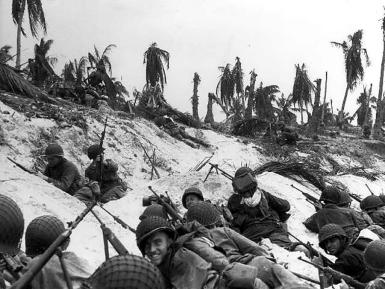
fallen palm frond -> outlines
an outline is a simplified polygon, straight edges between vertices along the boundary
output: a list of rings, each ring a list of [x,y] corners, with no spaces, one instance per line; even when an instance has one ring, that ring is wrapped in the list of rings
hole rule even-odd
[[[256,117],[254,117],[250,119],[246,119],[236,122],[233,126],[232,133],[235,135],[254,137],[259,133],[264,132],[270,123],[266,121]]]
[[[346,175],[348,174],[366,178],[367,179],[372,181],[376,181],[379,174],[378,172],[370,172],[366,171],[364,167],[354,167],[343,171],[342,173],[338,174],[339,175]]]
[[[30,98],[36,99],[38,97],[44,97],[44,95],[40,89],[33,85],[13,70],[13,68],[5,64],[0,63],[0,89],[2,89],[9,92],[21,94],[26,96]]]
[[[273,161],[265,164],[259,167],[253,171],[254,175],[260,174],[264,172],[273,172],[288,178],[301,182],[302,181],[295,177],[299,176],[306,180],[319,189],[322,190],[325,186],[324,179],[323,181],[324,172],[320,170],[316,170],[311,168],[304,162],[283,162]]]

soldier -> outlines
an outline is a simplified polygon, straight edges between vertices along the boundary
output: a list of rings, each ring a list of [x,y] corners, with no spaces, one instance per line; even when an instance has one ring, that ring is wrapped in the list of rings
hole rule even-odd
[[[233,216],[232,227],[246,237],[255,242],[259,242],[263,238],[269,238],[271,242],[283,247],[288,247],[292,244],[282,222],[286,221],[290,215],[286,213],[290,210],[290,205],[288,201],[274,196],[258,188],[257,182],[251,174],[251,169],[247,167],[242,167],[236,171],[233,183],[234,193],[228,200],[228,207]]]
[[[328,254],[336,256],[337,258],[334,264],[330,265],[330,267],[340,272],[348,275],[361,282],[365,283],[374,279],[375,277],[372,272],[365,267],[364,261],[364,251],[371,240],[367,237],[358,237],[355,241],[351,242],[343,228],[339,225],[333,223],[325,225],[320,229],[319,236],[319,245]],[[333,280],[335,283],[341,280]],[[374,238],[379,238],[375,234]]]
[[[385,205],[379,196],[373,195],[369,195],[361,201],[360,206],[360,208],[364,211],[370,216],[374,223],[380,226],[385,229]]]
[[[198,222],[209,230],[209,235],[214,244],[214,247],[220,248],[230,263],[239,263],[253,267],[258,269],[258,277],[270,288],[275,288],[281,286],[285,288],[297,285],[302,287],[302,282],[293,274],[281,266],[268,259],[272,257],[263,247],[258,245],[254,242],[229,228],[216,226],[220,221],[220,216],[216,209],[209,203],[199,202],[201,203],[194,203],[189,209],[187,213],[187,222]],[[210,259],[213,254],[209,254],[207,248],[205,251],[203,245],[204,239],[197,237],[185,243],[185,247],[196,253],[206,260],[214,264],[216,263],[218,258]],[[276,277],[280,274],[281,278]]]
[[[152,204],[146,207],[146,208],[141,215],[140,214],[139,220],[143,220],[144,219],[147,217],[154,216],[156,216],[169,220],[169,218],[167,212],[163,206],[159,204]]]
[[[71,195],[74,195],[75,192],[82,187],[82,179],[80,174],[78,170],[75,165],[71,162],[64,158],[64,152],[61,146],[57,144],[49,144],[45,150],[45,156],[48,162],[47,166],[43,174],[39,172],[37,175],[46,181],[52,184]]]
[[[188,187],[184,192],[182,198],[182,203],[185,208],[188,209],[193,203],[201,201],[211,202],[208,200],[204,200],[203,194],[201,190],[199,188],[193,187]],[[220,215],[223,226],[228,226],[231,221],[232,221],[232,217],[231,213],[228,208],[223,206],[221,207],[214,205],[215,209],[216,208]]]
[[[218,289],[225,285],[229,288],[253,288],[268,289],[267,285],[257,277],[257,269],[247,266],[245,271],[245,265],[241,264],[237,267],[227,262],[225,268],[221,273],[213,269],[211,264],[192,251],[184,247],[182,241],[176,241],[176,232],[165,219],[153,216],[143,219],[137,228],[136,232],[137,244],[142,254],[148,258],[152,263],[158,267],[165,279],[167,288],[182,289],[199,289],[203,288],[210,289]],[[222,259],[226,262],[226,258]]]
[[[44,289],[59,288],[67,289],[67,281],[71,282],[72,286],[78,289],[82,281],[89,277],[92,272],[90,266],[86,260],[79,257],[72,252],[65,251],[69,243],[69,239],[68,242],[59,248],[58,253],[51,258],[34,278],[31,282],[32,289]],[[39,256],[45,252],[45,251],[57,238],[61,234],[66,230],[62,221],[55,217],[50,215],[45,215],[36,218],[29,224],[26,230],[25,240],[26,246],[26,253],[29,257],[33,258],[29,265],[30,266],[39,261]],[[70,280],[66,280],[63,271],[67,269]]]
[[[85,281],[83,282],[82,289],[158,289],[164,289],[166,288],[161,274],[157,267],[144,258],[133,255],[119,255],[110,258],[97,268],[95,272]]]
[[[127,188],[126,183],[117,175],[118,169],[118,165],[110,159],[103,160],[102,179],[102,184],[100,190],[100,201],[104,203],[113,200],[119,199],[125,196]],[[88,148],[88,157],[92,162],[85,171],[85,176],[90,180],[100,182],[100,155],[102,152],[99,145],[95,144]]]
[[[367,285],[365,289],[381,289],[385,288],[385,240],[376,240],[369,243],[364,252],[364,261],[367,268],[373,272],[377,277]]]
[[[324,204],[322,209],[317,212],[307,219],[304,223],[307,229],[315,233],[319,233],[320,228],[327,224],[332,223],[340,225],[345,231],[350,239],[354,239],[358,234],[359,231],[367,227],[368,223],[364,219],[360,217],[358,213],[352,209],[347,207],[341,207],[338,205],[344,205],[346,197],[344,197],[342,192],[335,187],[329,186],[323,190],[320,198],[320,202]]]
[[[0,239],[0,288],[6,288],[6,282],[13,283],[18,277],[18,270],[20,270],[19,266],[25,266],[28,260],[20,250],[21,239],[22,239],[24,228],[24,220],[22,212],[16,202],[4,195],[0,195],[0,226],[1,230]]]

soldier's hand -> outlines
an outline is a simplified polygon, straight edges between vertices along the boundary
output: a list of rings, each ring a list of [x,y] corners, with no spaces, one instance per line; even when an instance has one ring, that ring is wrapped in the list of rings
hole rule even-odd
[[[48,180],[48,177],[43,174],[39,171],[36,173],[36,177],[37,176],[46,181]]]

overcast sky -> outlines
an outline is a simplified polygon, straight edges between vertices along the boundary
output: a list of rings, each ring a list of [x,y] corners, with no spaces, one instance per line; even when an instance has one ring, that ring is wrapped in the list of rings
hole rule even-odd
[[[346,108],[352,114],[357,107],[356,100],[364,85],[369,86],[373,82],[373,93],[377,97],[382,49],[382,36],[380,19],[383,15],[383,1],[374,0],[368,1],[336,0],[313,1],[309,0],[272,0],[268,1],[246,0],[99,0],[42,0],[48,28],[46,39],[53,39],[54,43],[49,54],[60,59],[54,70],[60,73],[66,61],[83,56],[93,49],[94,43],[101,52],[109,44],[116,44],[117,48],[113,49],[110,54],[113,76],[122,80],[131,93],[134,87],[141,90],[145,82],[145,66],[143,62],[143,54],[152,42],[157,42],[159,47],[170,52],[170,68],[167,72],[167,83],[165,91],[165,98],[178,109],[191,112],[192,81],[194,72],[198,72],[201,77],[201,82],[198,93],[200,97],[200,117],[205,117],[208,92],[214,92],[220,75],[219,66],[234,64],[236,56],[240,57],[244,73],[244,83],[249,83],[249,72],[254,68],[258,75],[257,86],[262,81],[265,85],[276,84],[286,96],[291,93],[295,72],[295,63],[306,63],[310,79],[323,78],[328,70],[328,99],[332,98],[335,109],[340,108],[346,87],[343,55],[341,49],[331,46],[330,41],[341,42],[360,28],[364,30],[363,42],[368,51],[372,66],[367,68],[365,79],[348,98]],[[0,0],[0,46],[7,44],[13,46],[12,55],[16,50],[16,28],[11,19],[11,0]],[[26,21],[27,38],[22,38],[22,62],[33,56],[33,45],[37,40],[32,38]],[[224,116],[216,114],[218,120]]]

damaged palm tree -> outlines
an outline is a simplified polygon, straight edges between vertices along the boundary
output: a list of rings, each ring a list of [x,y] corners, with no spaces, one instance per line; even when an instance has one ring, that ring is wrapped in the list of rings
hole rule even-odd
[[[21,34],[26,35],[24,30],[22,26],[24,15],[26,7],[28,7],[28,13],[30,28],[33,37],[37,38],[37,30],[40,25],[45,35],[47,30],[44,13],[42,5],[41,0],[12,0],[12,17],[14,22],[17,26],[17,43],[16,64],[16,68],[20,70],[20,62],[21,50]]]
[[[368,55],[366,49],[362,45],[362,39],[363,31],[359,30],[352,35],[348,35],[348,41],[343,41],[342,43],[336,42],[331,42],[333,45],[342,49],[344,55],[346,75],[346,82],[347,84],[341,108],[338,115],[343,115],[348,94],[349,90],[351,91],[355,88],[359,81],[363,79],[364,73],[364,67],[362,59],[364,57],[366,61],[366,65],[369,66],[370,64]]]
[[[158,84],[160,84],[161,90],[164,91],[164,84],[167,84],[166,73],[164,68],[165,64],[168,70],[169,66],[169,58],[170,56],[168,52],[157,47],[157,43],[155,41],[147,50],[144,54],[144,62],[142,62],[146,64],[146,84],[154,87]]]
[[[247,106],[245,112],[245,117],[246,119],[250,119],[252,118],[252,114],[254,103],[255,93],[255,84],[257,75],[253,69],[250,73],[250,85],[246,87],[247,102]]]
[[[38,86],[43,86],[54,80],[58,78],[52,67],[57,61],[57,58],[47,55],[47,54],[51,47],[53,43],[52,39],[46,41],[42,38],[39,44],[35,44],[34,51],[35,55],[34,59],[29,59],[28,65],[31,75],[33,83]]]
[[[311,105],[312,99],[311,95],[315,90],[315,86],[308,77],[305,65],[303,63],[301,67],[298,63],[296,66],[296,74],[294,82],[292,96],[293,94],[293,103],[299,105],[301,112],[301,124],[303,124],[303,112],[305,106],[306,108],[310,102]]]
[[[235,91],[237,95],[234,102],[234,106],[235,114],[239,115],[239,117],[240,117],[245,114],[245,102],[243,86],[243,74],[241,62],[239,57],[236,57],[236,62],[234,66],[232,72],[234,82],[235,90]]]
[[[198,89],[198,85],[199,85],[201,80],[199,74],[196,72],[195,71],[193,80],[194,86],[193,91],[192,102],[193,118],[199,121],[198,105],[199,103]]]
[[[213,103],[214,95],[213,93],[209,93],[208,95],[208,99],[207,110],[206,115],[204,121],[205,123],[212,124],[214,123],[213,108]]]
[[[282,121],[286,124],[295,124],[296,122],[296,116],[292,111],[291,113],[290,108],[292,104],[292,94],[291,94],[286,98],[285,99],[283,92],[280,97],[275,100],[277,106],[278,120]]]
[[[275,99],[275,94],[279,92],[279,87],[276,85],[263,86],[263,83],[261,82],[255,93],[254,106],[255,112],[257,117],[260,119],[267,121],[273,121],[274,117],[274,108],[272,104],[272,103]]]
[[[233,76],[230,69],[230,64],[228,64],[224,67],[219,67],[219,69],[222,73],[216,89],[216,93],[219,97],[219,99],[221,103],[224,107],[227,112],[230,111],[233,106],[234,98],[234,81]],[[225,114],[228,116],[228,113]]]

